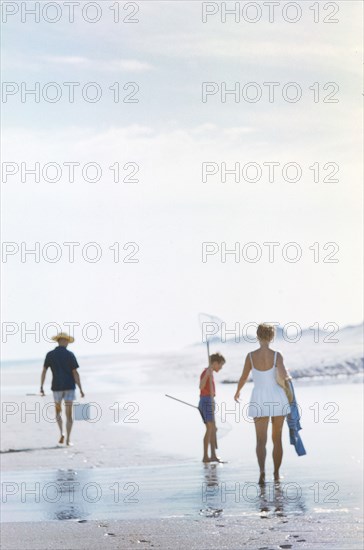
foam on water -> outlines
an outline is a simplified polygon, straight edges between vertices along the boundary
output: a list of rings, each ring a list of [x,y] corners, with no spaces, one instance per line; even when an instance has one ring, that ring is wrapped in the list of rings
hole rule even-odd
[[[113,392],[117,387],[140,386],[146,383],[163,384],[168,381],[195,382],[206,362],[206,344],[197,344],[173,353],[131,354],[85,357],[78,357],[81,366],[80,373],[87,372],[88,388],[94,388],[101,392]],[[320,379],[352,376],[364,372],[363,347],[363,324],[341,328],[335,335],[320,331],[319,333],[309,329],[303,330],[297,341],[289,334],[284,337],[280,329],[271,347],[280,350],[285,359],[285,364],[294,379],[303,378]],[[1,363],[3,392],[12,393],[25,392],[38,387],[42,360],[6,361]],[[228,360],[220,379],[228,383],[237,381],[241,374],[246,354],[256,348],[257,344],[240,337],[237,342],[233,339],[222,340],[218,338],[212,339],[210,346],[211,352],[220,350]],[[73,350],[77,356],[77,346]]]

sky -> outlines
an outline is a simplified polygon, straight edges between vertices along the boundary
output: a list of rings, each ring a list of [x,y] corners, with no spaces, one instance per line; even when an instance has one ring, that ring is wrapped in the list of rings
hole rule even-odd
[[[86,1],[74,7],[74,22],[70,22],[67,5],[57,1],[58,11],[40,12],[38,23],[23,10],[34,7],[35,2],[17,2],[18,13],[12,14],[11,2],[2,3],[2,87],[2,359],[7,360],[39,358],[53,345],[49,337],[75,323],[73,350],[79,355],[162,352],[179,349],[202,339],[198,316],[201,311],[216,315],[230,326],[265,321],[300,324],[301,328],[335,322],[339,327],[362,322],[361,219],[362,112],[362,2],[353,1],[337,2],[338,12],[320,2],[319,13],[312,11],[313,2],[297,2],[302,18],[293,24],[294,10],[281,1],[269,23],[268,7],[260,2],[248,10],[242,1],[240,23],[231,15],[222,23],[222,2],[174,1],[119,2],[120,22],[113,22],[115,2],[96,2],[101,20],[90,24],[97,11],[84,12]],[[39,102],[25,92],[39,86]],[[238,167],[239,173],[220,177],[224,166],[228,170]],[[269,163],[277,163],[273,181],[269,181]],[[29,171],[39,162],[39,182]],[[202,10],[217,11],[203,22]],[[69,101],[70,83],[74,83],[74,102]],[[39,256],[23,254],[39,246]],[[72,180],[68,163],[77,163]],[[255,23],[249,21],[261,12],[261,19]],[[222,96],[223,88],[237,92]],[[224,256],[224,249],[240,251]],[[58,14],[59,22],[48,22]],[[210,91],[203,101],[203,89]],[[98,91],[99,101],[92,101]]]

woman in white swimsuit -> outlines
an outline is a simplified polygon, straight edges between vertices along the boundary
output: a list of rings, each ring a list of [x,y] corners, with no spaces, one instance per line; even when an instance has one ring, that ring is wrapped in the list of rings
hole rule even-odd
[[[247,355],[244,367],[234,399],[238,401],[240,396],[240,392],[252,371],[254,386],[248,408],[248,416],[254,418],[257,442],[256,450],[260,472],[259,484],[265,484],[265,468],[267,433],[269,418],[272,417],[273,462],[274,466],[274,480],[279,481],[279,469],[281,465],[283,455],[282,440],[282,430],[285,416],[290,413],[289,401],[283,388],[277,381],[277,374],[283,383],[290,378],[284,366],[282,355],[278,352],[270,349],[269,344],[274,338],[275,330],[273,325],[259,324],[257,331],[257,336],[260,344],[260,348]]]

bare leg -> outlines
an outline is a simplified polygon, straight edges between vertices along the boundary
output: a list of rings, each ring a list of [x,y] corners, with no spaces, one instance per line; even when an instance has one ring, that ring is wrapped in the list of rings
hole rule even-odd
[[[61,408],[61,403],[59,402],[55,402],[56,418],[57,423],[59,427],[61,436],[60,437],[59,443],[61,444],[64,443],[63,425],[62,421]]]
[[[263,484],[265,481],[265,466],[266,452],[267,432],[269,420],[269,417],[256,417],[255,420],[256,436],[257,442],[256,447],[256,451],[260,473],[259,484]]]
[[[214,423],[212,422],[206,422],[205,427],[206,425],[206,432],[203,441],[203,447],[204,451],[203,462],[210,462],[210,459],[208,455],[208,448],[210,444],[211,439],[211,435],[213,431]]]
[[[66,429],[67,435],[66,444],[68,445],[72,445],[70,441],[70,434],[72,429],[73,421],[72,410],[73,402],[71,401],[67,401],[66,403],[65,401],[66,417]]]
[[[283,454],[282,439],[282,430],[284,422],[285,416],[277,416],[272,418],[272,429],[273,451],[274,473],[274,480],[279,482],[279,469],[281,465],[282,461]]]
[[[216,423],[212,422],[213,427],[212,428],[210,441],[211,455],[211,460],[214,461],[219,461],[219,460],[216,454],[217,442],[217,432]]]

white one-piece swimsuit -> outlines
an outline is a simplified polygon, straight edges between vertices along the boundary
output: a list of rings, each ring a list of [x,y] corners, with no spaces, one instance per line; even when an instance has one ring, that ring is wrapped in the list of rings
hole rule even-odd
[[[277,352],[274,353],[274,362],[273,367],[268,370],[261,371],[254,368],[253,362],[251,354],[249,354],[252,368],[252,374],[254,386],[249,404],[247,413],[249,417],[278,416],[283,416],[290,413],[290,408],[288,399],[284,390],[276,381],[276,362]]]

